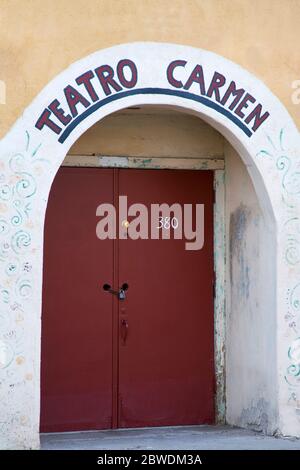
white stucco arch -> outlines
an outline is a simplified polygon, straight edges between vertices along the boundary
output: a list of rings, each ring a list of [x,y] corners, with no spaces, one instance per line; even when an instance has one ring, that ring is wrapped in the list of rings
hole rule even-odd
[[[300,436],[300,209],[300,141],[298,129],[282,104],[261,81],[239,66],[211,52],[184,46],[146,42],[121,45],[97,52],[73,64],[48,84],[30,105],[0,143],[0,232],[1,236],[0,253],[0,448],[38,447],[39,414],[40,329],[44,218],[48,195],[55,174],[72,144],[92,125],[107,115],[126,107],[150,104],[176,107],[197,115],[219,130],[233,145],[242,157],[250,174],[266,217],[275,226],[273,240],[276,271],[276,295],[274,301],[277,325],[276,338],[276,399],[277,413],[275,427],[280,433]],[[193,83],[188,90],[175,87],[168,81],[166,71],[170,63],[176,60],[186,61],[186,65],[180,65],[174,72],[175,79],[185,82],[196,65],[202,65],[206,84],[209,84],[216,71],[224,76],[227,84],[234,82],[254,98],[243,111],[249,113],[256,103],[261,103],[263,111],[270,114],[255,132],[252,128],[253,120],[249,123],[229,109],[227,102],[222,106],[215,96],[207,97],[200,89],[199,83]],[[83,86],[78,87],[75,80],[84,73],[107,63],[116,71],[117,64],[125,58],[135,62],[138,73],[136,85],[118,90],[111,89],[109,94],[105,95],[97,82],[98,99],[92,100]],[[64,89],[68,84],[76,88],[91,103],[77,106],[78,114],[65,127],[52,113],[51,118],[63,129],[59,135],[46,126],[39,130],[36,126],[42,112],[57,98],[68,115]]]

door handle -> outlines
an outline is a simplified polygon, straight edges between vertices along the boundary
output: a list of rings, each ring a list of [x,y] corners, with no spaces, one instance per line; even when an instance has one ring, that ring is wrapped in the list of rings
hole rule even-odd
[[[117,296],[119,300],[125,300],[126,297],[125,292],[129,287],[127,283],[123,283],[123,284],[119,290],[117,291],[112,289],[110,285],[108,284],[104,284],[103,286],[103,290],[108,292],[112,294]]]
[[[128,321],[126,319],[122,319],[121,322],[121,337],[123,345],[125,346],[128,333],[128,327],[129,329]]]

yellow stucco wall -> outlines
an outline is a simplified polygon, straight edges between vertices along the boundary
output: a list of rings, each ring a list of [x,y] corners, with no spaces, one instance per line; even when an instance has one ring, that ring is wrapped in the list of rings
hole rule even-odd
[[[292,82],[300,78],[300,0],[80,0],[0,0],[0,79],[6,83],[6,104],[0,104],[0,137],[2,137],[34,97],[50,80],[71,63],[99,49],[122,43],[136,41],[150,41],[173,42],[208,49],[230,59],[246,68],[264,81],[286,106],[300,129],[300,106],[292,103]]]

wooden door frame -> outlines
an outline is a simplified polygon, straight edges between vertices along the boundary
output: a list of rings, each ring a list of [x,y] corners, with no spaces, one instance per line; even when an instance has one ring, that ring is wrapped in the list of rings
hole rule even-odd
[[[225,302],[225,272],[226,268],[225,219],[225,162],[223,158],[201,158],[141,157],[115,156],[90,155],[67,155],[61,166],[74,167],[140,169],[161,169],[194,170],[198,171],[205,170],[210,170],[214,171],[214,182],[215,198],[213,211],[214,213],[214,267],[215,279],[214,302],[214,358],[216,390],[215,399],[215,408],[216,424],[225,424],[226,408],[225,383],[225,323],[226,319]]]

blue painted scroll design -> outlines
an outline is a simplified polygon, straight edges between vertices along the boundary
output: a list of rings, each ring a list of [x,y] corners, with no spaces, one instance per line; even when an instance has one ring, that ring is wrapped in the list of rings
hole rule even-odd
[[[300,164],[299,159],[287,153],[284,142],[285,136],[284,129],[281,129],[276,143],[267,135],[267,145],[257,153],[257,158],[268,158],[275,162],[275,167],[281,174],[281,197],[286,217],[283,223],[283,230],[285,238],[284,255],[284,259],[289,269],[294,270],[300,268],[300,218],[299,214],[300,194]],[[288,330],[293,338],[288,348],[287,355],[287,365],[284,378],[289,387],[290,392],[288,404],[293,405],[298,410],[300,406],[300,282],[287,288],[286,295],[286,310],[284,313],[284,317]]]
[[[30,259],[32,249],[32,237],[31,232],[35,222],[31,218],[32,204],[37,194],[37,180],[40,170],[40,166],[50,162],[39,157],[40,144],[34,145],[28,131],[26,130],[23,151],[12,155],[4,161],[0,161],[0,268],[2,272],[0,287],[0,388],[7,379],[10,383],[10,387],[13,387],[14,368],[10,366],[16,363],[20,365],[23,363],[23,342],[25,307],[24,302],[31,298],[33,290],[33,283],[32,279],[33,269]]]

